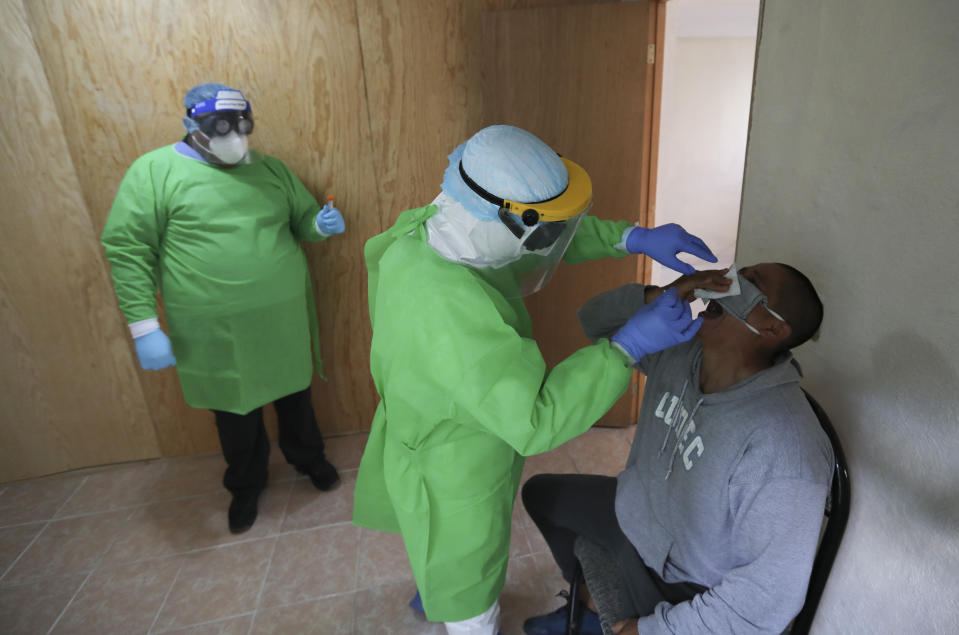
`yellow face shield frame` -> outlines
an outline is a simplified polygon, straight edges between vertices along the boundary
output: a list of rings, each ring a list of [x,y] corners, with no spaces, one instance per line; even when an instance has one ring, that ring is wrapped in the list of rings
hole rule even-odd
[[[461,162],[459,166],[460,175],[468,186],[485,200],[500,207],[500,217],[505,212],[520,218],[525,226],[530,227],[540,222],[551,222],[564,221],[577,216],[590,208],[592,201],[592,189],[591,180],[587,172],[578,164],[565,158],[559,157],[567,168],[569,179],[567,188],[555,197],[540,202],[519,202],[500,198],[490,193],[477,184],[466,174]]]

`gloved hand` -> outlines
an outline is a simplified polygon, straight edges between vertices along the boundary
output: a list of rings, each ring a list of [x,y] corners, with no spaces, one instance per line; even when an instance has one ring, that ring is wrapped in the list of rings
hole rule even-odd
[[[161,330],[157,329],[134,339],[136,350],[141,367],[145,370],[159,370],[176,364],[168,336]]]
[[[669,288],[652,302],[639,309],[611,339],[636,362],[646,355],[657,352],[689,340],[696,334],[702,324],[703,318],[692,319],[690,305],[679,297],[678,291],[674,288]]]
[[[701,239],[685,231],[679,224],[670,223],[651,229],[640,227],[634,227],[627,236],[625,243],[627,251],[631,254],[646,254],[663,265],[684,274],[691,274],[696,271],[692,266],[676,258],[677,253],[686,252],[709,262],[717,262],[717,258]]]
[[[328,204],[321,209],[316,218],[316,225],[318,230],[327,235],[338,234],[345,232],[345,221],[341,213],[338,209]]]

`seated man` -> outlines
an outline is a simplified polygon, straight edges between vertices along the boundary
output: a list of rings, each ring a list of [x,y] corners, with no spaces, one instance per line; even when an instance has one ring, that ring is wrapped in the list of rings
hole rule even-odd
[[[832,448],[800,388],[801,370],[789,351],[815,334],[822,320],[822,305],[810,281],[794,267],[765,262],[736,271],[705,271],[680,278],[670,285],[689,301],[697,288],[712,291],[715,297],[701,314],[703,325],[693,340],[647,356],[631,355],[648,378],[634,440],[625,468],[617,478],[594,475],[541,475],[531,478],[522,490],[524,505],[542,533],[567,582],[575,575],[574,541],[581,535],[605,549],[616,562],[635,617],[610,626],[616,633],[781,633],[803,606],[831,479]],[[631,284],[593,298],[578,313],[585,332],[593,340],[613,335],[645,303],[651,302],[663,289]],[[527,634],[565,633],[565,607],[551,614],[528,619],[524,627]],[[583,633],[601,633],[595,614],[586,613]]]

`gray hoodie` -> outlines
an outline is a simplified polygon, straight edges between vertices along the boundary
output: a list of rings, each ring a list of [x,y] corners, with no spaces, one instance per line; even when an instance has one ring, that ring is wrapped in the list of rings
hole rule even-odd
[[[702,346],[697,339],[642,358],[636,367],[648,376],[634,441],[625,468],[618,477],[616,513],[620,526],[647,565],[668,582],[692,582],[708,588],[690,601],[672,605],[662,601],[651,615],[639,619],[639,633],[781,633],[802,607],[821,526],[832,470],[832,448],[799,386],[802,374],[791,354],[783,354],[774,365],[718,393],[702,394],[699,381]],[[591,340],[612,336],[644,303],[645,286],[630,284],[591,299],[579,312],[581,324]]]

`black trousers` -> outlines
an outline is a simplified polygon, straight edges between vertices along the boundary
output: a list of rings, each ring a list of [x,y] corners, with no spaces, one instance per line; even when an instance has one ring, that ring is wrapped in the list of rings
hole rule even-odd
[[[262,407],[243,415],[213,410],[224,457],[228,465],[223,478],[223,485],[233,494],[249,491],[260,491],[266,486],[270,446],[264,424]],[[276,400],[274,404],[277,413],[280,448],[289,464],[306,471],[314,464],[324,459],[324,443],[315,418],[309,388]]]
[[[607,550],[618,565],[633,605],[634,616],[641,617],[652,613],[656,604],[664,600],[673,604],[685,601],[704,591],[705,587],[689,583],[666,583],[657,573],[646,566],[632,544],[620,528],[615,512],[616,478],[594,475],[567,474],[563,475],[541,474],[530,478],[521,491],[523,504],[544,537],[565,579],[571,583],[578,565],[573,551],[577,536],[583,536]]]

